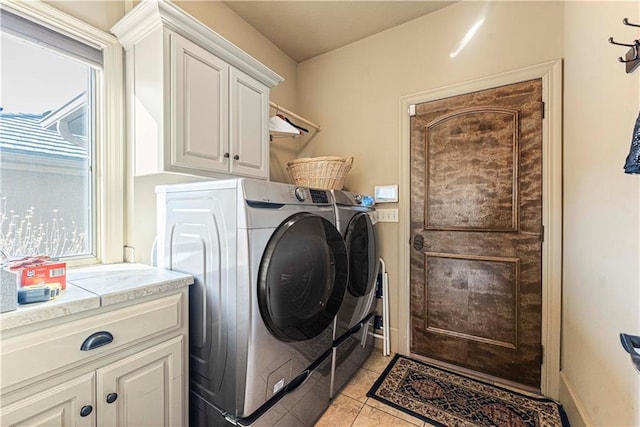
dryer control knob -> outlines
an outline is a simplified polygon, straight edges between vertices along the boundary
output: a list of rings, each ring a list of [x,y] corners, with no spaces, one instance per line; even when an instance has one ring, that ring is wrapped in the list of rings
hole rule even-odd
[[[298,201],[302,202],[305,200],[305,196],[304,192],[302,188],[296,188],[294,192],[295,196]]]
[[[355,200],[357,204],[361,204],[363,200],[363,196],[359,194],[356,194],[355,196]]]

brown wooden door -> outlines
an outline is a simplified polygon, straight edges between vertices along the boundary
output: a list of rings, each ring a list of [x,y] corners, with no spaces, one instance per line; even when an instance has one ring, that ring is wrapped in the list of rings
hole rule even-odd
[[[539,389],[541,369],[541,326],[542,174],[542,81],[538,79],[416,105],[416,114],[411,119],[411,353],[441,361],[512,382]]]

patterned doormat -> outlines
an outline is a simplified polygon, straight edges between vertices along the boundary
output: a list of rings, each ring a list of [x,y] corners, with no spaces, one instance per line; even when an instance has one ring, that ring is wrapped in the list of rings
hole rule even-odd
[[[368,396],[437,426],[456,427],[492,426],[499,427],[569,427],[569,422],[560,404],[553,400],[540,396],[534,397],[518,393],[463,376],[420,362],[402,356],[396,355],[368,393]]]

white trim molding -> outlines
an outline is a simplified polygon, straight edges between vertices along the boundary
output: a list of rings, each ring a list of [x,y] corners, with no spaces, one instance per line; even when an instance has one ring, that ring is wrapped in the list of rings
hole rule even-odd
[[[541,390],[544,395],[557,399],[559,395],[561,308],[562,250],[562,60],[555,60],[529,67],[458,84],[405,96],[400,98],[400,180],[401,196],[399,224],[399,320],[399,353],[410,355],[410,278],[409,274],[410,200],[410,119],[408,112],[411,105],[487,89],[538,78],[542,78],[542,94],[546,109],[543,124],[543,205],[542,220],[545,227],[542,261],[542,343],[544,347],[544,356],[541,379]]]
[[[584,427],[593,426],[588,417],[587,412],[579,398],[573,386],[564,372],[560,372],[560,385],[559,398],[568,417],[571,421],[571,427]]]
[[[98,118],[96,131],[97,147],[94,163],[94,172],[97,178],[96,198],[97,224],[96,235],[97,239],[96,256],[69,261],[70,265],[122,262],[124,241],[124,109],[123,97],[124,89],[123,78],[122,47],[114,36],[98,29],[41,1],[0,0],[0,4],[3,8],[85,43],[95,46],[103,51],[103,68],[100,74],[96,116]]]
[[[175,5],[169,0],[143,0],[114,25],[110,31],[118,37],[124,48],[128,49],[160,26],[164,26],[199,45],[240,70],[252,76],[269,87],[273,87],[283,81],[283,78],[235,45]]]

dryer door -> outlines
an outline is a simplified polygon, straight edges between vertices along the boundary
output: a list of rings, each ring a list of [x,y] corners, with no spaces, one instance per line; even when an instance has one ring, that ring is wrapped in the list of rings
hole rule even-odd
[[[348,264],[345,244],[340,234],[333,224],[326,219],[307,212],[292,215],[277,228],[268,243],[261,261],[258,282],[258,300],[260,312],[267,327],[276,338],[286,342],[302,341],[315,337],[325,331],[332,322],[340,307],[346,290],[348,274]]]
[[[376,240],[372,223],[367,213],[361,212],[353,217],[348,225],[345,236],[349,260],[349,276],[348,289],[349,293],[355,297],[362,297],[369,294],[375,284],[378,270],[378,257]]]

